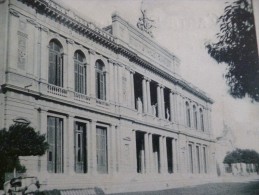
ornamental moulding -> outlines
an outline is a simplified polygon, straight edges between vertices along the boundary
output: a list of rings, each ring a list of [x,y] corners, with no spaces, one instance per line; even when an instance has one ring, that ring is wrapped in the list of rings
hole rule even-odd
[[[116,43],[116,37],[105,31],[101,29],[81,18],[72,12],[62,7],[54,2],[50,0],[33,1],[29,0],[23,0],[26,4],[31,6],[35,8],[39,13],[44,14],[49,17],[53,20],[58,21],[64,25],[64,26],[68,26],[72,27],[74,31],[77,31],[87,37],[94,40],[98,43],[112,50],[116,53],[126,56],[131,62],[134,62],[162,76],[166,79],[174,83],[179,85],[195,95],[213,104],[213,101],[202,92],[199,89],[199,91],[188,85],[188,83],[175,77],[167,72],[156,67],[154,65],[138,56],[137,54],[125,47],[121,45]],[[9,9],[10,13],[18,17],[19,17],[19,13],[13,9]],[[96,53],[91,50],[88,52],[93,54]],[[156,46],[157,48],[157,44],[153,43]],[[178,60],[177,58],[174,59]]]

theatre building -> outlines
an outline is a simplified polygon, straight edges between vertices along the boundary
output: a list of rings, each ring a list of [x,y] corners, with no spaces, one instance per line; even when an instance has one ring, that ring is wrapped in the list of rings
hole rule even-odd
[[[179,75],[180,61],[176,56],[156,43],[150,35],[135,26],[128,23],[115,12],[112,16],[112,25],[101,28],[79,16],[74,12],[51,0],[1,0],[0,5],[0,114],[0,128],[8,127],[17,121],[22,122],[27,122],[38,131],[45,135],[50,147],[43,156],[21,157],[21,161],[27,168],[27,175],[39,177],[42,189],[50,189],[83,188],[97,186],[108,192],[117,189],[123,191],[140,189],[144,186],[163,188],[173,186],[176,180],[193,177],[195,180],[199,178],[211,177],[215,175],[215,143],[212,132],[211,123],[211,105],[213,101],[203,92],[186,81]]]

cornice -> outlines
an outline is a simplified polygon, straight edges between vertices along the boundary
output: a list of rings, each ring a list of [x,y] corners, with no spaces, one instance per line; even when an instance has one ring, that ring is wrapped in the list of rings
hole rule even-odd
[[[51,0],[37,0],[33,1],[29,0],[18,0],[23,2],[32,7],[39,13],[47,16],[45,17],[50,17],[56,21],[77,31],[84,36],[89,37],[87,38],[92,39],[97,43],[103,45],[113,51],[117,54],[123,55],[131,61],[136,63],[158,74],[171,82],[178,85],[197,96],[206,101],[213,104],[213,100],[208,97],[201,91],[192,86],[184,80],[177,78],[169,73],[155,66],[149,62],[145,60],[140,57],[134,52],[127,48],[117,43],[117,38],[109,33],[103,30],[92,23],[85,20],[69,10],[66,9]],[[13,9],[10,9],[9,12],[19,18],[19,12]],[[168,51],[161,47],[156,43],[154,42],[155,45],[163,50],[168,53]],[[41,30],[48,31],[45,27],[41,26]],[[175,57],[175,61],[179,59],[173,55],[171,55]],[[28,21],[34,23],[34,20]],[[91,50],[88,51],[92,54]]]

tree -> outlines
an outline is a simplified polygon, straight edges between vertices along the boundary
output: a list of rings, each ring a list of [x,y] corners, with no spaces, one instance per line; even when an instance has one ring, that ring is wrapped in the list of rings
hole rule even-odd
[[[19,156],[35,156],[39,155],[40,156],[44,154],[48,148],[48,144],[45,140],[45,135],[41,135],[40,133],[35,131],[32,127],[21,123],[17,123],[9,127],[8,131],[4,129],[0,131],[0,184],[0,188],[3,188],[4,176],[5,172],[11,172],[15,167],[18,171],[25,172],[25,167],[21,166],[19,160]]]
[[[223,163],[230,164],[228,165],[235,163],[242,163],[255,164],[259,164],[259,155],[256,151],[247,149],[237,149],[227,154],[224,159]]]
[[[217,21],[220,27],[220,32],[216,34],[217,40],[215,43],[206,43],[205,45],[211,57],[215,59],[219,63],[225,62],[227,65],[227,72],[225,75],[226,81],[229,87],[229,91],[232,96],[236,98],[243,98],[246,94],[254,100],[259,102],[259,62],[255,29],[254,17],[253,13],[252,4],[251,0],[237,0],[225,7],[223,15],[219,17],[218,21]]]

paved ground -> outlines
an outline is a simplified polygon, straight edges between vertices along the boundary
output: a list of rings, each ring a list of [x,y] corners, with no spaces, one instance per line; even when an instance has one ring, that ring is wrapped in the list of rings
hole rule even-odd
[[[221,183],[211,183],[188,187],[171,189],[159,191],[151,192],[145,192],[125,193],[120,193],[118,194],[125,195],[259,195],[259,178],[255,179],[241,178],[236,178],[232,181],[231,178],[227,178],[223,181],[218,181]]]

